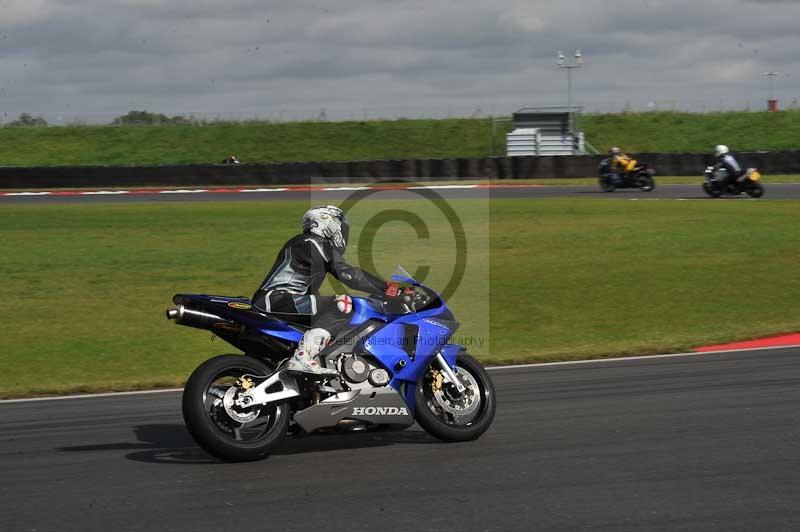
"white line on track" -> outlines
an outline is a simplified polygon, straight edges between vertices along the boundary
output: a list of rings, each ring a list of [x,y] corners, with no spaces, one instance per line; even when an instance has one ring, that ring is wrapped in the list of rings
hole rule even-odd
[[[602,358],[586,360],[526,364],[487,367],[487,371],[499,371],[504,370],[545,368],[555,366],[593,364],[608,362],[617,362],[671,358],[703,356],[719,354],[774,350],[796,348],[800,348],[800,344],[793,345],[724,350],[705,352],[693,352],[610,358]],[[167,389],[89,394],[46,397],[0,400],[0,404],[24,403],[33,402],[62,400],[104,398],[137,395],[144,395],[181,392],[183,388],[171,388]]]
[[[478,185],[437,185],[421,186],[417,186],[407,187],[408,190],[429,189],[473,189],[478,187]]]
[[[46,401],[95,398],[103,398],[136,395],[145,395],[180,392],[183,388],[175,388],[173,389],[167,389],[147,390],[120,392],[113,392],[93,394],[68,395],[64,396],[28,398],[4,400],[0,400],[0,404],[20,403]]]
[[[23,196],[68,195],[87,195],[91,196],[117,194],[190,194],[207,192],[228,193],[247,193],[296,191],[298,192],[335,191],[356,191],[374,188],[378,190],[384,190],[379,182],[371,186],[350,186],[320,187],[298,186],[259,188],[239,188],[239,186],[222,190],[194,189],[143,189],[106,191],[102,190],[72,191],[68,193],[57,191],[38,191],[0,192],[0,196]],[[501,189],[518,188],[522,189],[535,188],[547,188],[547,185],[537,184],[516,184],[506,183],[502,184],[483,183],[479,184],[468,184],[404,186],[392,186],[391,189],[402,190],[412,190],[463,189]],[[616,199],[625,199],[631,201],[696,201],[703,200],[703,198],[626,198],[617,196]],[[800,183],[774,183],[774,185],[800,186]],[[563,184],[555,187],[581,187],[586,185]],[[666,184],[661,187],[675,187],[683,186],[687,184]],[[753,200],[753,198],[745,197],[739,197],[743,200]]]
[[[584,360],[553,362],[486,367],[490,371],[496,371],[508,369],[517,369],[569,365],[590,364],[608,362],[618,362],[642,360],[651,360],[656,359],[701,356],[730,353],[737,353],[795,348],[800,348],[800,344],[790,345],[721,350],[715,351],[676,353],[625,357],[603,358]]]

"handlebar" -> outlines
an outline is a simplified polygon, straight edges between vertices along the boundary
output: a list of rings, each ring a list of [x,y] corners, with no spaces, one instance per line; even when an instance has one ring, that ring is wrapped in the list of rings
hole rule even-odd
[[[402,292],[396,297],[389,297],[382,293],[380,298],[387,312],[393,314],[404,314],[413,313],[425,308],[435,297],[424,287],[416,285],[410,287],[414,294],[409,294]]]

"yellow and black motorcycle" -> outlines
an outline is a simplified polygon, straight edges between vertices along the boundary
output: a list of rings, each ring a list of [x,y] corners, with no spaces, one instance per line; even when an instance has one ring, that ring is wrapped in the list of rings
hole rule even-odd
[[[611,157],[602,160],[598,168],[598,182],[601,189],[605,192],[612,192],[617,189],[624,188],[638,188],[645,192],[651,192],[655,187],[654,177],[656,173],[654,169],[648,165],[629,158],[624,168],[619,169],[614,167]]]
[[[711,197],[717,198],[723,195],[741,195],[745,194],[756,199],[764,195],[764,188],[761,182],[762,175],[756,168],[749,168],[742,176],[732,183],[727,183],[727,171],[724,169],[715,169],[714,165],[706,168],[704,175],[703,189]]]

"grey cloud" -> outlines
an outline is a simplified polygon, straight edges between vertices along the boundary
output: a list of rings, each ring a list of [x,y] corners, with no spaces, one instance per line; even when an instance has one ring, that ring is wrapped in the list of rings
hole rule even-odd
[[[0,58],[4,81],[0,85],[0,112],[124,112],[137,105],[168,113],[186,110],[214,112],[280,112],[284,109],[437,108],[448,106],[506,112],[520,105],[563,103],[564,74],[555,67],[555,51],[581,49],[587,61],[575,80],[578,101],[596,109],[621,108],[627,100],[758,102],[764,95],[763,71],[796,72],[799,41],[795,27],[800,14],[799,2],[736,0],[567,0],[552,2],[524,0],[398,1],[375,0],[305,1],[204,0],[140,1],[85,0],[79,3],[51,0],[4,2],[4,16],[0,21]],[[785,99],[797,94],[796,76],[779,79],[779,90]]]

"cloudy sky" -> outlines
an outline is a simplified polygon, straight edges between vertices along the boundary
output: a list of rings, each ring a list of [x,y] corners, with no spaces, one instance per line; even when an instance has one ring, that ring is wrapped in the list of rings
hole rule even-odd
[[[764,72],[777,70],[776,93],[787,106],[800,94],[800,1],[794,0],[411,0],[282,0],[0,0],[0,112],[12,118],[21,112],[92,119],[142,109],[167,113],[199,113],[305,119],[324,110],[329,117],[400,116],[487,113],[502,114],[523,106],[566,104],[566,75],[555,66],[556,52],[582,50],[586,63],[575,75],[575,101],[594,111],[618,111],[626,105],[645,108],[650,101],[659,108],[761,107],[769,92]]]

